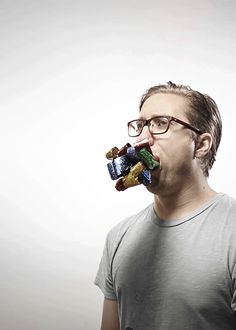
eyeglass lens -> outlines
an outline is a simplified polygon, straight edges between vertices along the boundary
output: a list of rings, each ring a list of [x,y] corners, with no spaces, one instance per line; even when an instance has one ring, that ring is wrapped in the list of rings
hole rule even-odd
[[[156,134],[160,134],[166,131],[169,123],[169,119],[165,117],[158,117],[151,119],[148,123],[148,124],[150,132]],[[136,120],[129,123],[129,128],[128,126],[130,136],[135,136],[140,135],[145,124],[145,121],[141,120]]]

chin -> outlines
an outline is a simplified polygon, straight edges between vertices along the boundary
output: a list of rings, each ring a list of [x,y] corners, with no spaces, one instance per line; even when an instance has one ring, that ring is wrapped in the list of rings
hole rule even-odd
[[[160,169],[157,169],[152,172],[151,181],[151,183],[146,187],[148,191],[154,194],[157,194],[160,189],[160,188],[162,185],[160,177]]]
[[[152,182],[146,187],[148,191],[155,195],[159,195],[166,196],[172,193],[173,187],[173,181],[171,180],[172,181],[168,180],[165,176],[165,180],[164,181],[162,177],[161,179],[159,174],[158,176],[153,176],[152,178]]]
[[[156,195],[158,194],[158,191],[160,191],[159,186],[160,186],[159,182],[156,181],[158,180],[153,180],[146,188],[148,191]]]

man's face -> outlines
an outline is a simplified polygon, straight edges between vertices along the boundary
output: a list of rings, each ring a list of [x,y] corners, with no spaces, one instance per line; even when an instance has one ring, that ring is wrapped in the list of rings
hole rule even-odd
[[[180,124],[173,121],[170,124],[169,130],[166,133],[158,135],[152,135],[146,125],[141,134],[137,139],[137,142],[147,138],[149,141],[153,155],[160,158],[160,168],[153,171],[152,174],[152,183],[148,186],[148,190],[155,194],[174,194],[192,184],[193,180],[192,179],[196,170],[196,161],[194,158],[194,154],[195,144],[191,136],[191,131],[187,128]],[[143,105],[139,115],[139,118],[147,120],[156,116],[163,115],[170,115],[188,123],[189,122],[186,115],[189,107],[188,103],[184,97],[172,94],[163,94],[155,94],[148,98]]]

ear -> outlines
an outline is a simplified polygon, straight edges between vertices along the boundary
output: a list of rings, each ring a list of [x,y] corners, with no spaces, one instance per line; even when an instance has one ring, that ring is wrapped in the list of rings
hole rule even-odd
[[[195,153],[195,157],[198,158],[202,158],[208,153],[211,148],[212,144],[212,138],[211,134],[207,133],[202,133],[198,138],[196,142]]]

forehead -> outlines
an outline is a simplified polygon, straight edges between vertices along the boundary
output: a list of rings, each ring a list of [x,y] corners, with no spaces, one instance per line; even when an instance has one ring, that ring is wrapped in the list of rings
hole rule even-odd
[[[140,118],[148,119],[155,116],[162,115],[168,115],[172,116],[177,117],[180,119],[186,119],[186,113],[188,109],[189,108],[187,99],[184,96],[172,94],[157,93],[151,96],[145,101],[139,114]]]

